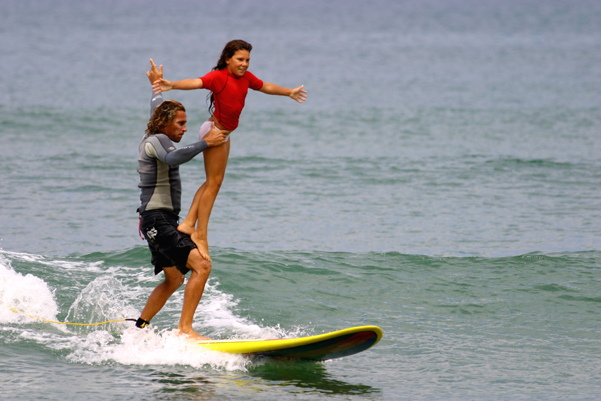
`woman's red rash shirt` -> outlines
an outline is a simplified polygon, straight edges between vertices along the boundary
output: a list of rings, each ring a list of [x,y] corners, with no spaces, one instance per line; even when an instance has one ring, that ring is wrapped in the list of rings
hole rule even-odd
[[[249,88],[256,90],[260,90],[263,85],[263,81],[259,79],[253,74],[247,71],[241,77],[232,73],[226,68],[221,70],[211,71],[201,78],[204,88],[213,92],[214,98],[214,116],[222,126],[229,130],[233,130],[237,128],[242,110],[245,104],[245,99]]]

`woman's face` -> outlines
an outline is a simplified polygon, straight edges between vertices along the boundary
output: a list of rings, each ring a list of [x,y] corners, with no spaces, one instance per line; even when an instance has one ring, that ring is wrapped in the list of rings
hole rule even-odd
[[[250,52],[246,50],[238,50],[232,57],[226,60],[226,64],[228,69],[231,73],[241,77],[245,73],[248,68],[250,60]]]

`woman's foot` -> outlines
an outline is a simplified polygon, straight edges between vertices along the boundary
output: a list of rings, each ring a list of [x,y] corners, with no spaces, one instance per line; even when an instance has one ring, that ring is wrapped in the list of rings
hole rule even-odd
[[[177,228],[177,230],[185,234],[192,235],[195,231],[195,229],[194,225],[190,225],[186,223],[184,220]]]
[[[206,238],[206,237],[201,236],[201,234],[196,231],[194,231],[191,235],[191,239],[196,245],[198,249],[200,254],[202,257],[210,262],[212,261],[210,257],[209,252],[208,242]]]

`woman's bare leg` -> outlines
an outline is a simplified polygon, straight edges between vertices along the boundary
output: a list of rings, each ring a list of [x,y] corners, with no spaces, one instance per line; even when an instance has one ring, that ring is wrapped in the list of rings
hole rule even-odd
[[[206,181],[197,192],[191,210],[195,208],[198,222],[195,231],[191,234],[191,238],[197,246],[202,257],[210,261],[209,250],[207,236],[208,223],[213,206],[223,181],[229,155],[231,141],[227,141],[226,143],[220,146],[210,148],[204,151],[204,158],[206,177]]]
[[[191,235],[196,231],[196,223],[197,219],[198,207],[199,200],[206,186],[206,182],[201,185],[201,186],[197,191],[192,202],[190,209],[186,217],[178,227],[178,231],[182,232],[186,234]]]
[[[197,191],[192,202],[190,209],[188,214],[182,223],[178,227],[179,231],[189,235],[192,235],[196,230],[197,213],[199,198],[204,190],[205,186],[204,183]],[[204,138],[205,135],[207,135],[215,123],[210,119],[201,125],[199,132],[199,138]]]

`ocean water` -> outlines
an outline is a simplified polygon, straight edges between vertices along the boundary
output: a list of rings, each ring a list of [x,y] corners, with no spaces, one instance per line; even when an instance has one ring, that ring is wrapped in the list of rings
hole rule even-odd
[[[142,1],[6,0],[0,8],[0,399],[193,400],[334,399],[357,400],[601,400],[601,24],[601,3],[594,1],[433,1]],[[66,326],[33,319],[87,323],[138,316],[148,296],[162,276],[153,276],[146,244],[138,237],[137,147],[148,119],[150,91],[146,75],[150,57],[164,66],[166,79],[197,78],[212,69],[226,41],[240,37],[253,44],[250,70],[261,79],[289,87],[304,84],[310,97],[302,106],[288,99],[249,93],[239,128],[233,135],[228,171],[208,227],[214,269],[194,321],[197,331],[215,338],[275,338],[317,334],[356,325],[376,324],[385,332],[380,344],[358,355],[322,363],[272,361],[213,353],[191,354],[174,334],[184,293],[178,290],[153,321],[153,330],[141,331],[121,322],[100,326]],[[186,104],[190,123],[181,145],[191,143],[208,113],[204,90],[165,94]],[[182,167],[184,214],[204,175],[201,156]]]

